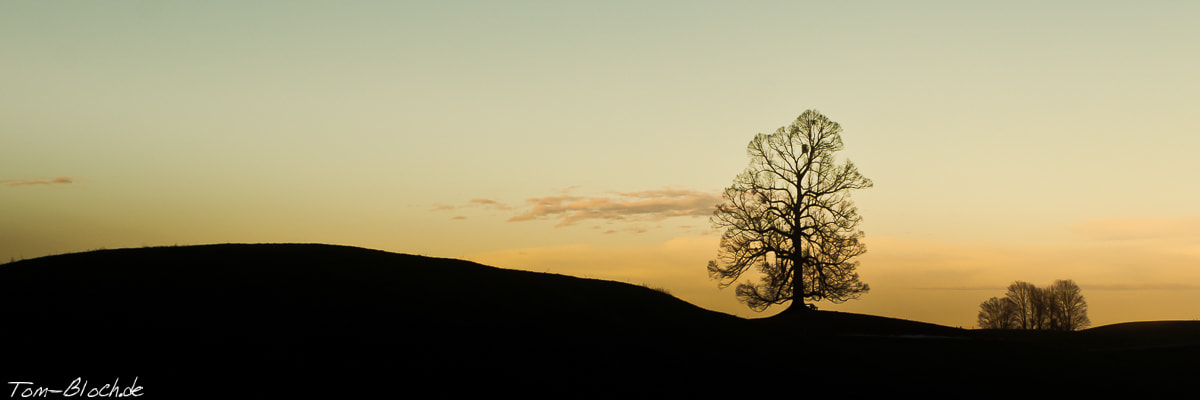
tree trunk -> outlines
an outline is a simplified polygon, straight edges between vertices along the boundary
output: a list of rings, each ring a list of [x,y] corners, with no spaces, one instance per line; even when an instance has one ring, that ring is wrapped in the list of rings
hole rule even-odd
[[[792,314],[797,313],[806,312],[811,310],[804,300],[804,287],[802,279],[802,258],[797,255],[792,258],[793,265],[792,290],[792,300],[784,313]]]
[[[802,298],[794,298],[789,305],[781,314],[786,314],[790,315],[795,314],[800,314],[808,312],[812,310],[805,303]]]

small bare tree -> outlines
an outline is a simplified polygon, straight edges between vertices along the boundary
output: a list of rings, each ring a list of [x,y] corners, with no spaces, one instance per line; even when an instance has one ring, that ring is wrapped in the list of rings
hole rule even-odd
[[[1081,329],[1090,325],[1090,320],[1087,314],[1087,304],[1078,285],[1072,280],[1056,280],[1048,290],[1049,301],[1056,325],[1056,329],[1071,331]]]
[[[843,149],[840,125],[813,109],[802,113],[793,123],[770,134],[757,134],[747,147],[751,163],[724,192],[725,203],[717,207],[712,218],[713,226],[723,230],[717,260],[709,261],[707,268],[710,276],[723,288],[734,283],[749,270],[756,269],[763,274],[760,283],[740,283],[736,289],[737,296],[752,309],[761,311],[774,304],[791,302],[788,311],[807,309],[806,300],[841,302],[858,297],[870,288],[859,280],[854,258],[864,253],[863,234],[857,227],[862,219],[848,196],[851,190],[869,188],[873,183],[860,174],[852,162],[836,163],[833,154]]]
[[[1039,295],[1038,290],[1035,285],[1022,281],[1017,281],[1010,284],[1006,293],[1006,297],[1013,302],[1016,308],[1017,316],[1017,328],[1022,329],[1033,329],[1036,323],[1036,308]]]
[[[1002,298],[992,297],[981,304],[981,309],[978,315],[978,325],[984,329],[1013,329],[1017,327],[1017,306],[1012,300],[1006,297]]]
[[[1057,324],[1055,306],[1049,288],[1034,288],[1031,295],[1033,305],[1031,316],[1032,323],[1030,329],[1043,330],[1055,330]]]

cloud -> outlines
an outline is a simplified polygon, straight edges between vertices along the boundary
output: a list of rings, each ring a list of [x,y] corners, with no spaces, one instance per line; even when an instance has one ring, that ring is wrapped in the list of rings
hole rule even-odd
[[[453,205],[435,204],[432,211],[446,211],[467,208],[484,208],[496,210],[511,210],[511,207],[497,201],[488,199],[477,198],[469,201],[464,205]]]
[[[676,217],[710,216],[716,205],[725,202],[718,193],[676,189],[666,189],[624,192],[615,192],[607,196],[581,196],[569,194],[575,187],[557,190],[557,195],[526,199],[524,207],[515,207],[493,199],[476,198],[459,205],[435,204],[430,211],[445,211],[467,209],[483,209],[497,211],[509,211],[518,210],[516,215],[510,217],[507,221],[514,222],[537,220],[557,220],[559,227],[573,225],[582,221],[605,221],[609,224],[616,222],[637,222],[656,221]],[[629,232],[642,233],[648,230],[640,226],[629,227],[593,226],[593,229],[601,230],[605,233]],[[453,219],[466,219],[460,215]]]
[[[529,208],[524,212],[509,219],[510,222],[516,222],[543,219],[559,220],[558,226],[569,226],[585,220],[634,221],[655,221],[675,217],[710,216],[715,206],[724,201],[717,193],[686,190],[664,189],[617,193],[613,196],[591,197],[563,195],[533,198],[526,200],[526,204]]]
[[[1193,267],[1200,264],[1200,253],[1159,241],[1112,243],[1078,242],[1033,243],[961,243],[917,240],[893,237],[866,237],[868,252],[861,257],[861,274],[884,278],[896,285],[912,289],[931,290],[973,290],[991,287],[1001,289],[1013,281],[1020,280],[1046,285],[1057,279],[1072,279],[1085,288],[1162,290],[1170,288],[1180,289],[1179,283],[1200,282],[1200,271]]]
[[[1073,227],[1073,231],[1088,239],[1104,241],[1153,240],[1176,239],[1193,239],[1200,238],[1200,215],[1147,218],[1105,218],[1086,221]]]
[[[1200,290],[1200,286],[1190,284],[1172,283],[1153,283],[1149,284],[1102,284],[1084,285],[1082,289],[1108,290],[1119,291],[1142,291],[1146,290],[1163,291],[1189,291]]]
[[[71,177],[57,177],[49,180],[0,180],[0,183],[10,186],[35,185],[64,184],[74,183]]]
[[[492,209],[503,210],[510,210],[513,208],[504,204],[493,200],[487,199],[473,199],[468,202],[469,206],[479,206]]]

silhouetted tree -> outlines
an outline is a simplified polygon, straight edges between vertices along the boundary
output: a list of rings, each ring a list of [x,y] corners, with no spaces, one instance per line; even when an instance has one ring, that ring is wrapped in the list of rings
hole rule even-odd
[[[984,329],[1012,329],[1017,327],[1017,308],[1015,303],[1007,297],[1003,298],[992,297],[981,304],[981,309],[978,315],[978,325]]]
[[[1087,304],[1078,286],[1071,280],[1056,280],[1047,292],[1048,302],[1052,304],[1052,311],[1056,325],[1055,329],[1071,331],[1090,326],[1090,320],[1087,315]]]
[[[1013,302],[1016,308],[1017,316],[1017,327],[1021,329],[1032,329],[1035,323],[1035,311],[1038,294],[1038,290],[1035,285],[1022,281],[1016,281],[1009,285],[1006,297]]]
[[[848,196],[851,190],[872,187],[872,182],[860,174],[852,162],[836,163],[834,153],[843,149],[840,125],[814,110],[806,110],[789,126],[780,128],[771,134],[759,134],[747,145],[751,163],[724,192],[725,203],[717,207],[712,218],[713,226],[724,230],[716,260],[709,261],[707,268],[711,278],[719,280],[720,288],[728,287],[749,270],[756,269],[763,274],[761,283],[738,283],[736,295],[755,311],[762,311],[771,305],[791,302],[788,310],[809,309],[804,300],[841,302],[858,297],[869,290],[869,286],[859,281],[854,258],[864,253],[863,234],[857,227],[862,219]]]
[[[1048,288],[1035,288],[1032,293],[1032,302],[1031,325],[1030,329],[1043,330],[1051,330],[1055,329],[1055,305],[1051,300],[1051,296]]]

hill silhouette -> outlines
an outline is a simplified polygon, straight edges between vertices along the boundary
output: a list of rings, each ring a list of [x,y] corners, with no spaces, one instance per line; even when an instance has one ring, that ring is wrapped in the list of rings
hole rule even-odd
[[[1073,333],[966,330],[898,319],[834,312],[816,312],[749,320],[700,308],[659,291],[617,282],[496,268],[466,261],[399,254],[344,246],[308,244],[231,244],[107,250],[52,256],[0,265],[0,338],[6,350],[0,378],[62,386],[78,375],[99,381],[137,378],[150,398],[279,397],[294,395],[428,395],[447,396],[517,394],[541,397],[706,396],[741,393],[786,394],[805,386],[805,393],[910,394],[983,397],[1008,395],[1013,387],[993,385],[999,377],[1047,387],[1038,393],[1143,393],[1175,390],[1195,373],[1200,327],[1189,321],[1122,324]],[[1064,379],[1092,384],[1065,388]]]

